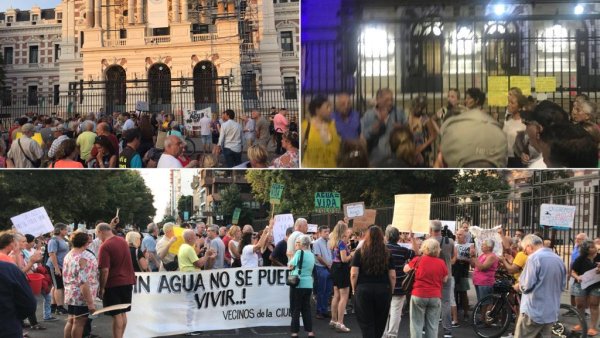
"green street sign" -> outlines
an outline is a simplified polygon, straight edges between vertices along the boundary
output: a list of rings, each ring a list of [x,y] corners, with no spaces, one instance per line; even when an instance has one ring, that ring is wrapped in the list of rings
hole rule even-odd
[[[270,194],[270,203],[273,204],[281,204],[281,199],[284,187],[284,185],[282,184],[275,183],[271,185]]]
[[[341,195],[336,192],[316,192],[315,195],[315,209],[320,211],[331,212],[339,211],[341,208]]]
[[[241,213],[241,209],[239,208],[235,208],[233,212],[232,220],[232,224],[237,225],[239,221],[239,218]]]

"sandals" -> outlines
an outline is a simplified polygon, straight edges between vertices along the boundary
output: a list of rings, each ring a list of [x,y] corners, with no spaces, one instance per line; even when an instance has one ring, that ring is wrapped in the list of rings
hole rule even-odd
[[[338,323],[332,320],[331,320],[328,325],[329,325],[330,328],[335,329],[337,327]]]
[[[339,323],[338,323],[335,328],[336,332],[341,333],[348,333],[352,331],[343,324]]]
[[[596,329],[590,328],[592,329],[588,329],[587,334],[588,337],[592,337],[598,335],[598,331]]]

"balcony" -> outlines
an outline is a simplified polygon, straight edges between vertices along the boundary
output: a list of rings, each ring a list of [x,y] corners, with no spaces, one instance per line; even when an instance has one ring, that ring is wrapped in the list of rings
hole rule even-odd
[[[150,37],[145,37],[145,43],[146,45],[150,45],[169,44],[171,41],[171,37],[169,36],[152,36]]]
[[[127,44],[127,40],[125,39],[117,39],[115,40],[106,40],[106,46],[109,47],[115,47],[126,46]]]
[[[216,40],[218,37],[216,33],[207,33],[205,34],[193,34],[192,37],[192,42],[198,42],[207,41]]]
[[[295,51],[282,51],[281,55],[283,59],[297,58],[297,55]]]

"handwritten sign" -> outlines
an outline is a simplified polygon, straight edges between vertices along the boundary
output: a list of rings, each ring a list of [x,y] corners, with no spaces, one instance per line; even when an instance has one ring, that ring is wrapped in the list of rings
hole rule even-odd
[[[557,85],[556,82],[556,78],[554,77],[536,77],[535,80],[535,88],[537,93],[554,93],[556,90]]]
[[[487,87],[488,92],[503,92],[507,94],[509,87],[509,78],[506,76],[492,76],[488,77],[488,89]]]
[[[581,282],[581,288],[584,289],[588,288],[588,287],[594,285],[592,284],[600,283],[600,274],[596,273],[596,269],[591,269],[586,272],[582,275],[581,276],[582,281]]]
[[[522,90],[523,95],[527,96],[531,95],[531,80],[530,76],[511,76],[510,79],[510,87],[516,87]]]
[[[149,111],[149,107],[148,102],[144,101],[137,101],[135,110],[138,111],[143,112],[147,112]]]
[[[280,204],[284,187],[284,185],[283,184],[273,183],[270,190],[270,203],[273,204]]]
[[[540,225],[545,226],[554,227],[569,228],[573,228],[573,224],[576,210],[576,206],[561,205],[551,204],[542,204],[540,210]]]
[[[308,228],[307,233],[317,233],[318,229],[318,225],[316,224],[308,224]]]
[[[184,242],[183,233],[186,229],[181,227],[173,227],[174,234],[177,238],[177,240],[171,245],[169,249],[169,253],[171,253],[175,255],[177,255],[180,247]]]
[[[13,224],[18,231],[23,234],[28,234],[32,235],[36,237],[53,231],[54,227],[44,207],[40,207],[10,218]]]
[[[431,194],[402,194],[400,195],[395,195],[395,201],[392,225],[402,232],[429,233],[430,225],[429,216],[430,218],[430,204]]]
[[[441,220],[442,226],[443,227],[447,226],[449,228],[447,229],[453,232],[451,233],[455,233],[456,231],[456,221],[447,221]]]
[[[494,246],[493,251],[497,256],[501,256],[503,254],[503,250],[502,239],[498,231],[502,227],[499,225],[491,229],[483,229],[477,226],[473,226],[469,227],[469,231],[473,236],[475,240],[475,245],[477,252],[477,256],[482,254],[481,246],[484,241],[488,239],[494,241]]]
[[[353,219],[353,230],[358,231],[362,230],[366,230],[370,225],[375,224],[376,219],[377,211],[376,209],[365,209],[364,212],[363,216],[360,216]]]
[[[236,224],[238,224],[241,212],[241,209],[239,208],[235,208],[233,212],[232,219],[232,224],[238,225]]]
[[[341,195],[336,192],[316,192],[315,195],[315,209],[324,211],[329,212],[333,212],[337,211],[341,209]]]
[[[348,219],[353,219],[364,215],[365,205],[364,207],[364,202],[359,202],[355,203],[343,204],[344,213],[345,217],[350,218]]]
[[[500,107],[504,107],[508,105],[508,96],[507,92],[489,92],[488,95],[488,104],[489,106]]]
[[[274,243],[278,243],[282,240],[285,239],[285,235],[287,228],[294,226],[294,221],[293,214],[281,214],[274,216],[273,237]]]

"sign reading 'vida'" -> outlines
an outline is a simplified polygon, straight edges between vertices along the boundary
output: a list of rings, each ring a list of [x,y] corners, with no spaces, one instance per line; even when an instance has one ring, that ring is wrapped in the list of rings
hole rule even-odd
[[[341,195],[336,192],[315,192],[315,209],[319,210],[332,212],[341,210]]]

